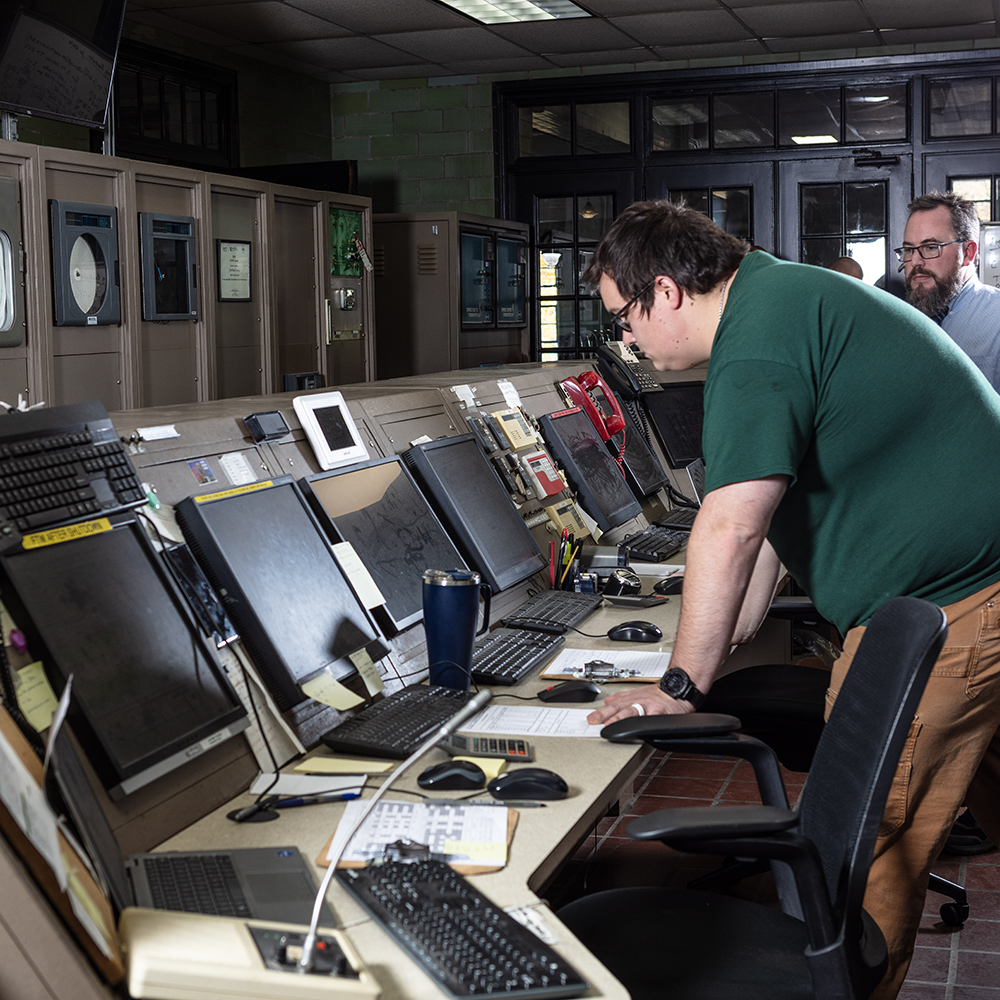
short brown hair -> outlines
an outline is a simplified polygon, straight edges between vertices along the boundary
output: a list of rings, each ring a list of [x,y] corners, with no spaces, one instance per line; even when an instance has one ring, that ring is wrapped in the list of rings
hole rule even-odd
[[[612,279],[623,297],[630,298],[655,277],[662,275],[671,277],[681,289],[689,293],[705,294],[714,288],[727,276],[737,269],[748,248],[745,242],[727,233],[705,215],[684,205],[661,200],[633,203],[618,216],[599,244],[583,276],[584,281],[596,287],[604,273]],[[651,286],[639,300],[643,311],[647,313],[653,303],[654,290]]]
[[[911,215],[917,212],[933,210],[943,205],[949,209],[956,238],[962,242],[971,241],[979,242],[980,232],[980,222],[974,203],[952,192],[931,191],[916,198],[909,204],[908,210]]]

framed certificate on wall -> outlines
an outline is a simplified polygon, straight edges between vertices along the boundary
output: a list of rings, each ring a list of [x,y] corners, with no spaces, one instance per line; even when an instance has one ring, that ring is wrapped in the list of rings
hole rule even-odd
[[[223,302],[251,302],[251,241],[217,239],[218,301]]]

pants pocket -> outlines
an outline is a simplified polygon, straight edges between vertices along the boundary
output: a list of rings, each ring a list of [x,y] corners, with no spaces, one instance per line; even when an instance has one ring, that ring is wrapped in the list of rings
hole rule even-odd
[[[893,779],[880,828],[879,836],[884,837],[893,833],[902,826],[906,818],[915,750],[917,741],[922,725],[919,720],[914,720],[911,724]]]

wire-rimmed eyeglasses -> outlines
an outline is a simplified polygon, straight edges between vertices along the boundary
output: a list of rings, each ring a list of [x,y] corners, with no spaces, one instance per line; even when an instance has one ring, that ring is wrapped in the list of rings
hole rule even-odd
[[[920,257],[925,260],[938,258],[941,254],[942,247],[957,243],[964,243],[965,241],[958,239],[941,243],[926,243],[913,247],[905,246],[893,250],[899,262],[904,263],[911,260],[915,252],[919,253]]]
[[[632,333],[631,328],[627,318],[628,313],[641,297],[656,281],[655,277],[648,282],[611,317],[611,324],[625,332]]]

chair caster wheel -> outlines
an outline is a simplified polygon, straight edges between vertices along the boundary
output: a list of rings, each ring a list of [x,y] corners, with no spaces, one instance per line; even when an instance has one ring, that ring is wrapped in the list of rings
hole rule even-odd
[[[954,927],[962,926],[969,916],[970,911],[970,907],[968,903],[962,904],[955,902],[950,902],[942,905],[939,912],[942,920],[946,925]]]

